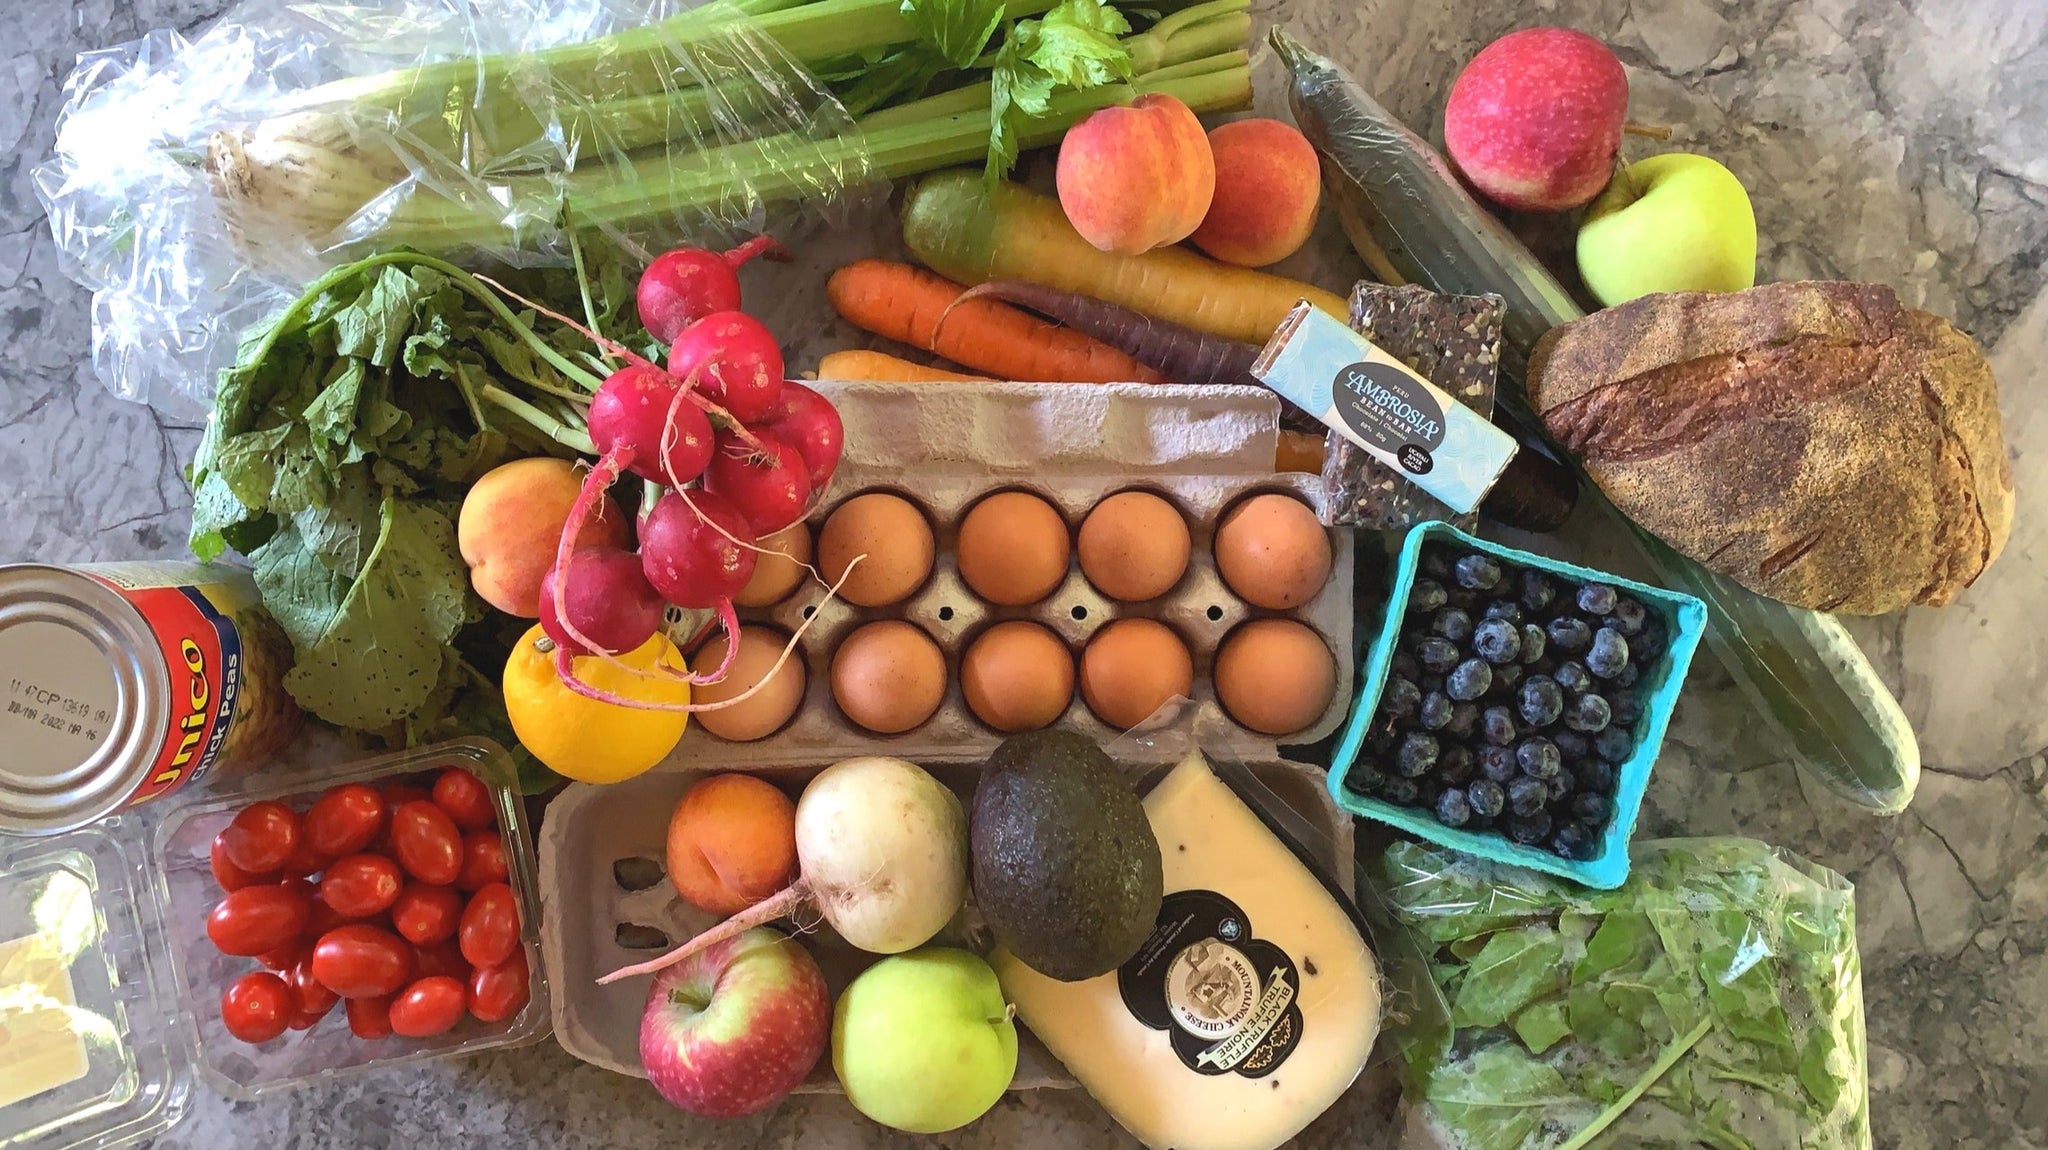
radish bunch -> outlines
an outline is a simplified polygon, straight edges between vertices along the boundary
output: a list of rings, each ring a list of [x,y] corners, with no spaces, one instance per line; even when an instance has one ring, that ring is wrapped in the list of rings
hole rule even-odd
[[[665,605],[716,610],[728,634],[738,634],[733,597],[748,584],[757,562],[758,540],[801,520],[828,484],[840,458],[843,426],[830,401],[802,384],[786,380],[780,346],[766,326],[741,310],[736,268],[754,255],[779,250],[765,237],[723,254],[684,248],[661,255],[644,271],[636,293],[644,325],[671,346],[666,369],[633,356],[599,386],[588,411],[587,430],[599,456],[567,518],[554,562],[542,586],[540,622],[556,646],[556,671],[578,693],[626,706],[670,708],[610,695],[576,679],[571,659],[576,655],[614,656],[644,645],[662,626]],[[650,482],[662,491],[642,513],[637,554],[612,547],[575,548],[575,539],[607,488],[628,474]],[[727,663],[691,682],[722,679],[739,644],[727,643]]]

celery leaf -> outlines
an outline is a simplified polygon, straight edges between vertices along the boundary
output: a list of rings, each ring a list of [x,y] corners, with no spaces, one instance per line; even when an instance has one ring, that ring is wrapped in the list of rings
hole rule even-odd
[[[900,12],[925,44],[936,50],[952,67],[964,69],[973,66],[1001,25],[1005,11],[1003,0],[902,0]]]

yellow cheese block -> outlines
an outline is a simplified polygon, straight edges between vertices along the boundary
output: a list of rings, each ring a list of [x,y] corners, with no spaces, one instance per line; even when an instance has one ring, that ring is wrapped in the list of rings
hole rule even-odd
[[[1078,983],[1063,983],[1039,974],[1001,950],[990,960],[1021,1019],[1121,1125],[1153,1150],[1271,1150],[1291,1138],[1335,1101],[1363,1069],[1377,1033],[1380,1005],[1378,966],[1352,920],[1321,883],[1196,754],[1183,761],[1143,801],[1162,853],[1165,897],[1155,932],[1119,971]]]
[[[74,1017],[76,1001],[66,956],[47,936],[39,934],[0,943],[0,1109],[84,1077],[89,1071],[88,1051],[76,1028]]]

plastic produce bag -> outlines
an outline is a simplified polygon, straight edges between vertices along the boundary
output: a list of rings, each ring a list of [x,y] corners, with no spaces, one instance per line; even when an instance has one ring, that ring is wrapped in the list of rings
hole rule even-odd
[[[236,335],[290,300],[309,279],[375,244],[520,265],[568,263],[565,225],[603,230],[629,251],[653,251],[680,241],[719,246],[808,209],[840,207],[871,185],[869,157],[848,113],[802,65],[749,14],[794,23],[777,0],[692,7],[683,0],[393,0],[385,2],[246,0],[193,40],[170,31],[82,57],[67,84],[54,155],[34,176],[69,273],[94,291],[94,369],[116,394],[176,409],[205,402],[218,370],[234,362]]]
[[[1423,941],[1437,982],[1450,1002],[1451,1042],[1434,1052],[1411,1049],[1413,1115],[1437,1143],[1466,1150],[1553,1150],[1592,1147],[1741,1147],[1750,1150],[1866,1150],[1870,1145],[1860,964],[1855,942],[1852,887],[1840,876],[1766,844],[1738,837],[1637,843],[1630,879],[1617,891],[1590,891],[1550,877],[1411,843],[1394,844],[1383,856],[1386,900]]]

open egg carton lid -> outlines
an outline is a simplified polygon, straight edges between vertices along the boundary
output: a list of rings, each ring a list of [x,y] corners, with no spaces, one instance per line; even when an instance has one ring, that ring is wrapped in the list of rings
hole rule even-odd
[[[539,855],[543,956],[555,989],[551,1002],[555,1038],[566,1051],[585,1062],[625,1075],[646,1078],[638,1047],[639,1025],[652,975],[607,986],[596,986],[598,976],[653,956],[715,924],[720,918],[681,901],[662,869],[670,814],[687,789],[720,767],[691,768],[671,761],[633,779],[604,786],[572,783],[551,804],[540,828]],[[1292,818],[1311,831],[1316,864],[1348,890],[1353,843],[1351,818],[1336,807],[1316,767],[1274,759],[1244,764],[1266,792],[1247,801],[1284,808],[1267,816]],[[880,958],[849,946],[812,915],[803,919],[803,942],[820,963],[834,1001],[856,975]],[[1010,1090],[1071,1088],[1077,1084],[1036,1038],[1020,1027],[1018,1064]],[[834,757],[760,764],[751,771],[794,795]],[[979,762],[921,763],[969,805],[979,776]],[[952,945],[980,951],[984,931],[970,905],[930,945]],[[828,1055],[797,1092],[839,1093]]]
[[[1242,732],[1263,750],[1316,741],[1341,725],[1353,693],[1352,536],[1331,528],[1331,576],[1318,596],[1293,611],[1256,610],[1229,590],[1217,572],[1211,548],[1216,521],[1239,498],[1260,492],[1283,492],[1303,500],[1325,524],[1331,513],[1320,476],[1274,473],[1281,401],[1270,390],[1249,386],[819,383],[844,420],[846,451],[833,482],[810,519],[813,532],[847,498],[871,490],[889,490],[918,504],[932,522],[939,550],[931,578],[905,601],[874,609],[829,597],[815,579],[773,607],[741,610],[743,621],[769,624],[787,634],[804,627],[805,693],[794,718],[778,732],[753,742],[728,742],[692,723],[669,761],[739,770],[795,761],[884,753],[922,763],[984,759],[1004,737],[972,715],[958,685],[963,648],[991,621],[1026,618],[1044,624],[1078,653],[1093,632],[1117,618],[1157,618],[1186,641],[1194,662],[1193,712],[1170,718],[1231,721],[1215,695],[1211,672],[1219,644],[1250,617],[1296,618],[1318,632],[1335,660],[1335,685],[1328,707],[1309,727],[1281,738]],[[1176,504],[1189,520],[1192,544],[1187,574],[1171,592],[1150,601],[1127,604],[1104,597],[1073,565],[1052,595],[1027,607],[998,607],[975,597],[960,576],[952,546],[959,519],[980,497],[1001,490],[1028,490],[1051,501],[1072,531],[1101,498],[1128,489],[1150,490]],[[829,681],[832,654],[846,635],[869,621],[894,618],[914,623],[946,653],[948,690],[933,717],[902,735],[880,735],[854,725],[836,707]],[[1104,743],[1122,733],[1097,719],[1077,694],[1058,723]]]

